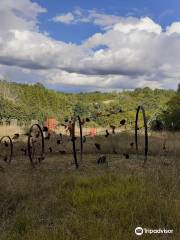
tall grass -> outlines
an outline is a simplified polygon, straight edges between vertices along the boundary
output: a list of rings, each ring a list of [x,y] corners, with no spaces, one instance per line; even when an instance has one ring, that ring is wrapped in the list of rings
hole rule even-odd
[[[80,240],[119,239],[127,240],[138,239],[134,233],[135,227],[140,226],[148,228],[165,228],[174,230],[174,234],[169,237],[165,235],[144,235],[140,239],[179,239],[180,235],[180,185],[179,172],[180,168],[178,159],[173,158],[174,165],[167,166],[162,164],[162,160],[155,157],[150,157],[148,164],[143,168],[142,161],[137,159],[134,155],[128,160],[121,157],[121,155],[108,155],[109,166],[105,165],[100,166],[95,163],[97,155],[87,154],[78,172],[71,163],[71,155],[61,156],[56,155],[48,158],[43,164],[35,169],[31,169],[25,160],[21,164],[17,161],[12,162],[11,166],[5,168],[4,172],[0,172],[0,239],[5,240],[42,240],[46,239],[51,240],[67,239]]]

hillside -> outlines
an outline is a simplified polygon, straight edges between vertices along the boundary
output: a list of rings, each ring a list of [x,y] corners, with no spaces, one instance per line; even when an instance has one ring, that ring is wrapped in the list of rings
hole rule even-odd
[[[151,90],[150,88],[136,89],[133,91],[128,91],[105,93],[98,92],[82,93],[75,93],[77,94],[58,92],[52,90],[46,89],[43,85],[39,83],[32,85],[13,83],[9,83],[5,81],[0,81],[0,112],[1,118],[14,118],[19,120],[19,122],[27,122],[33,119],[37,119],[41,122],[43,122],[49,117],[54,117],[60,121],[64,121],[64,119],[73,115],[74,114],[78,114],[83,117],[92,116],[96,116],[97,113],[107,113],[121,109],[124,111],[120,114],[113,115],[109,117],[102,117],[98,118],[94,117],[92,124],[97,125],[118,124],[120,118],[125,118],[130,122],[134,121],[135,110],[137,106],[141,104],[145,107],[148,118],[152,118],[155,112],[159,115],[167,108],[167,103],[175,96],[176,92],[172,90],[165,90],[159,89]]]

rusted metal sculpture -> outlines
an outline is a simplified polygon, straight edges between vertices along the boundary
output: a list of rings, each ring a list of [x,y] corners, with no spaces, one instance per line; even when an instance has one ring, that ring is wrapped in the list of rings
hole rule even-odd
[[[0,149],[1,155],[3,158],[4,162],[9,163],[11,162],[13,155],[13,144],[12,139],[8,136],[3,136],[0,140],[0,146],[4,145],[2,146],[4,146],[4,150]]]
[[[139,114],[141,110],[143,116],[144,130],[144,143],[145,145],[144,150],[144,154],[145,158],[144,159],[144,163],[146,163],[148,154],[148,134],[147,121],[144,107],[142,106],[138,106],[136,114],[135,125],[135,139],[136,151],[138,155],[138,129],[139,131],[138,124]]]
[[[72,136],[73,152],[74,161],[77,169],[78,167],[79,169],[79,162],[82,162],[83,152],[83,143],[82,128],[82,124],[80,116],[78,116],[74,118],[73,121],[72,128],[73,126],[72,132]],[[80,145],[80,159],[78,162],[77,149],[77,140],[76,131],[76,127],[77,123],[79,127],[79,131]]]
[[[45,158],[44,153],[44,139],[43,132],[40,126],[41,125],[35,124],[33,125],[32,125],[29,131],[28,138],[28,155],[31,163],[34,168],[36,164],[41,162]],[[37,152],[38,149],[38,154]]]

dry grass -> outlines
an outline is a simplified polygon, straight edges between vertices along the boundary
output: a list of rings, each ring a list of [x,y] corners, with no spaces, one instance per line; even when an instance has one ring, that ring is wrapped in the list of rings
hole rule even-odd
[[[135,144],[132,146],[129,144],[134,143],[134,136],[133,132],[123,131],[115,135],[111,134],[106,139],[105,134],[94,137],[86,136],[86,141],[83,148],[84,155],[89,154],[97,154],[97,156],[104,154],[118,154],[122,156],[125,153],[129,154],[130,157],[136,154]],[[180,157],[180,133],[178,132],[172,133],[174,132],[165,132],[161,133],[153,132],[149,132],[149,155],[158,158],[162,156],[165,159],[177,158]],[[45,152],[47,155],[50,151],[49,148],[53,149],[52,150],[52,154],[59,154],[59,151],[64,151],[68,154],[72,154],[72,143],[71,138],[66,135],[63,136],[63,144],[58,145],[56,141],[60,139],[59,132],[51,134],[50,140],[45,140]],[[21,135],[18,139],[13,141],[14,149],[14,159],[18,160],[19,159],[24,158],[24,153],[20,150],[23,148],[27,148],[27,136]],[[144,149],[144,138],[143,134],[139,134],[138,142],[139,144],[139,155],[141,159],[143,159]],[[77,151],[81,150],[80,149],[80,138],[78,137],[76,141]],[[101,148],[99,151],[95,146],[95,142],[96,143],[100,144]],[[3,150],[7,150],[5,147],[1,145],[1,154]]]
[[[55,153],[61,146],[57,146],[56,142],[59,136],[54,134],[50,141],[46,141],[46,153],[49,146],[54,148],[52,154],[48,153],[45,161],[34,169],[31,168],[27,158],[19,151],[21,147],[26,145],[25,139],[21,139],[15,143],[15,156],[10,166],[2,163],[4,169],[0,171],[0,239],[3,240],[57,240],[61,239],[84,240],[112,240],[132,240],[136,239],[134,232],[135,227],[140,226],[148,228],[161,228],[174,229],[174,234],[168,237],[167,235],[144,235],[140,239],[180,239],[180,164],[179,160],[180,154],[180,133],[165,133],[165,137],[160,134],[152,133],[150,137],[150,155],[146,166],[143,166],[143,136],[140,136],[140,154],[138,158],[134,150],[129,145],[134,136],[125,132],[108,138],[101,136],[94,138],[88,138],[84,146],[85,154],[79,170],[75,170],[71,153],[71,143],[67,137],[66,151],[70,154],[62,155]],[[100,154],[106,154],[108,163],[100,165],[96,163],[97,159]],[[100,143],[102,147],[99,153],[94,146],[95,141]],[[131,155],[129,159],[125,159],[121,153],[127,152]],[[162,145],[166,137],[167,151],[163,150]],[[113,154],[114,148],[118,154]]]
[[[9,125],[5,126],[7,125],[0,125],[0,137],[7,136],[12,136],[16,133],[22,134],[23,132],[24,134],[24,129],[22,127],[18,126],[12,126],[14,125],[8,126]]]
[[[173,165],[168,166],[164,165],[162,159],[158,159],[151,157],[146,167],[143,167],[141,160],[137,160],[135,155],[128,160],[123,158],[119,155],[108,155],[109,164],[100,166],[96,164],[97,155],[87,154],[79,170],[75,170],[75,166],[71,164],[72,160],[71,155],[61,156],[48,156],[45,162],[40,166],[33,170],[24,158],[20,161],[15,161],[0,174],[0,212],[1,218],[0,229],[2,233],[0,239],[19,239],[27,239],[31,240],[38,239],[79,239],[135,239],[134,228],[139,225],[144,227],[155,228],[163,228],[174,229],[174,234],[168,239],[179,239],[180,219],[180,197],[179,186],[180,188],[178,159],[172,159]],[[152,236],[147,236],[141,239],[167,239],[165,235],[160,238],[154,235]]]

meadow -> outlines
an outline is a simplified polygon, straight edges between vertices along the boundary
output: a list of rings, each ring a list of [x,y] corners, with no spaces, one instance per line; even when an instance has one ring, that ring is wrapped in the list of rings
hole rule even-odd
[[[139,139],[139,155],[130,144],[134,138],[133,132],[129,133],[125,131],[116,135],[110,135],[107,139],[103,135],[92,138],[87,138],[84,148],[83,159],[78,170],[74,166],[71,148],[71,143],[67,141],[66,148],[66,154],[60,154],[57,150],[59,146],[54,147],[58,137],[56,133],[45,144],[46,156],[45,160],[34,168],[30,165],[28,157],[23,155],[19,150],[27,141],[14,142],[15,150],[14,158],[9,166],[1,160],[0,179],[0,240],[57,240],[61,239],[74,240],[102,240],[110,239],[115,240],[152,239],[180,239],[180,159],[180,136],[178,132],[149,133],[149,154],[147,162],[144,166],[143,145],[143,134]],[[154,229],[174,229],[174,234],[145,234],[140,237],[136,236],[134,231],[137,226]],[[97,164],[97,160],[100,155],[106,155],[106,160],[105,164]],[[96,142],[102,145],[100,152],[94,146]],[[52,152],[48,150],[50,146],[54,148]],[[128,153],[129,158],[124,157],[124,153]]]

